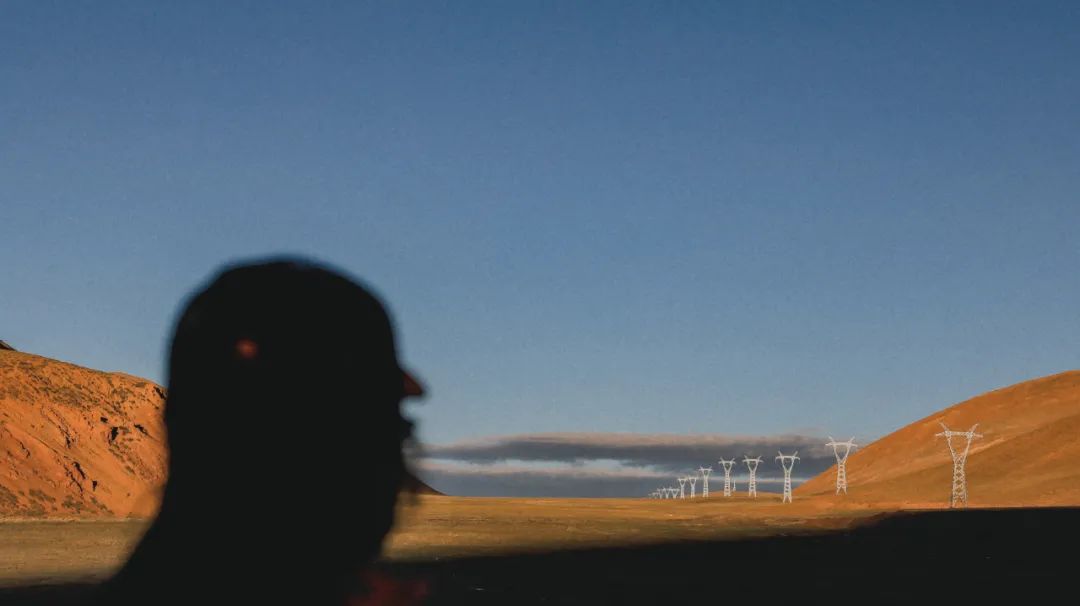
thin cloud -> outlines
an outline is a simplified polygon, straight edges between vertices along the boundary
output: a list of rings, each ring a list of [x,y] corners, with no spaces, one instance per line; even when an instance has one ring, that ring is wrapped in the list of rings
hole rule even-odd
[[[564,497],[641,497],[660,487],[674,484],[673,475],[653,470],[636,468],[604,469],[586,468],[541,468],[502,464],[486,465],[443,463],[424,461],[416,465],[417,474],[435,488],[447,494],[463,496]],[[759,478],[759,488],[762,492],[779,491],[782,481],[778,478]],[[740,490],[745,490],[745,482],[739,481]]]
[[[734,475],[740,486],[745,486],[747,471],[742,462],[743,455],[761,456],[763,461],[757,474],[761,490],[778,489],[783,474],[775,461],[777,450],[789,454],[797,450],[801,458],[796,469],[795,484],[816,475],[833,466],[834,458],[821,437],[796,434],[769,436],[734,436],[715,434],[686,435],[609,433],[544,433],[490,437],[440,445],[425,445],[413,453],[421,474],[432,485],[449,494],[519,496],[641,496],[660,486],[672,484],[675,476],[693,473],[702,465],[714,467],[713,484],[721,472],[717,460],[722,457],[738,459]]]
[[[734,436],[718,434],[681,435],[669,434],[593,433],[540,433],[490,437],[441,445],[425,445],[418,454],[424,458],[479,463],[492,463],[510,461],[535,461],[573,463],[605,460],[616,461],[624,466],[651,467],[677,472],[689,465],[715,466],[720,457],[741,459],[745,456],[760,456],[767,460],[782,450],[786,455],[798,450],[803,463],[820,460],[832,461],[832,453],[824,445],[826,440],[818,436],[787,434],[771,436]]]

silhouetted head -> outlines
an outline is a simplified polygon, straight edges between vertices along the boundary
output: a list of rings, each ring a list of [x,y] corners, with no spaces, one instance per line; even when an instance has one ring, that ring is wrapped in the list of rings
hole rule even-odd
[[[250,573],[283,588],[308,584],[310,591],[335,591],[378,552],[393,520],[395,503],[404,478],[403,443],[411,434],[411,423],[401,415],[402,398],[422,391],[399,364],[391,322],[382,304],[363,287],[337,273],[303,260],[279,260],[229,267],[190,300],[177,325],[171,348],[165,417],[169,449],[169,475],[159,517],[131,560],[180,563],[180,554],[198,549],[196,559],[184,561],[189,582],[218,577],[245,582]],[[138,570],[157,576],[144,565]]]

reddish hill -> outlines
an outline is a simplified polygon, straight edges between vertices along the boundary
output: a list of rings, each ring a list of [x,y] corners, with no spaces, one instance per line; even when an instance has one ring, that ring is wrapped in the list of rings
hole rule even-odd
[[[849,500],[931,507],[947,505],[950,493],[952,469],[951,458],[944,438],[935,438],[943,422],[952,430],[966,430],[976,423],[983,438],[974,441],[966,465],[969,506],[1025,506],[1080,505],[1080,469],[1075,464],[1080,454],[1080,371],[1071,371],[1021,383],[981,395],[927,417],[853,452],[848,461]],[[831,494],[835,493],[835,467],[799,486],[796,495]]]
[[[29,516],[148,516],[156,510],[157,492],[165,479],[164,433],[161,420],[164,390],[153,382],[121,374],[96,371],[34,355],[0,349],[0,515]]]
[[[159,492],[166,477],[165,436],[162,418],[165,389],[145,379],[121,373],[106,373],[35,355],[0,349],[0,516],[65,517],[146,517],[156,513]],[[410,478],[411,489],[418,494],[435,495],[441,494],[417,478]]]

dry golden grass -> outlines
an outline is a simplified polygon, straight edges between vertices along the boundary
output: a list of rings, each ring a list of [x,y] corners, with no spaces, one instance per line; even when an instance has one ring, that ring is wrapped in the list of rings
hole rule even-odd
[[[141,520],[5,520],[0,523],[0,586],[96,580],[107,577],[121,564],[145,530],[147,523]]]
[[[798,500],[792,504],[782,504],[777,495],[763,493],[756,501],[743,497],[664,501],[641,499],[536,499],[421,496],[401,506],[397,527],[385,546],[389,560],[435,560],[472,555],[520,553],[560,549],[781,535],[844,528],[883,510],[862,505],[846,505],[842,499],[820,498]],[[9,520],[0,522],[0,585],[95,580],[107,577],[121,564],[146,528],[145,520]]]
[[[816,497],[782,505],[778,495],[762,493],[756,500],[745,497],[673,500],[629,499],[566,499],[480,498],[423,496],[414,504],[402,505],[397,528],[387,544],[387,556],[391,559],[433,559],[480,554],[513,553],[570,548],[764,536],[843,528],[886,509],[840,498]]]

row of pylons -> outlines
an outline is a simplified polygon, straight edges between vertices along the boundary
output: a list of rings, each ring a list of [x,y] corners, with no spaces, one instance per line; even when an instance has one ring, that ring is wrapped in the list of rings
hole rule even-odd
[[[952,489],[949,502],[951,507],[965,507],[967,503],[965,464],[973,439],[983,437],[975,432],[977,424],[965,432],[951,430],[941,422],[943,430],[934,437],[945,437],[953,462]],[[675,478],[679,486],[661,487],[649,494],[650,499],[687,499],[685,488],[688,482],[690,486],[689,498],[697,498],[696,484],[698,477],[702,479],[702,498],[709,497],[709,478],[712,467],[699,467],[699,475]],[[852,449],[857,448],[853,437],[846,442],[838,442],[830,436],[825,446],[832,447],[836,460],[836,494],[847,494],[846,462]],[[776,459],[784,471],[783,493],[782,502],[787,503],[792,502],[791,474],[796,461],[800,460],[797,450],[791,456],[778,452]],[[731,472],[736,462],[735,458],[728,460],[721,458],[719,462],[724,471],[724,497],[731,497],[736,488]],[[749,471],[748,497],[757,497],[756,482],[756,470],[762,461],[760,457],[751,458],[747,456],[743,460]],[[966,438],[964,446],[960,447],[953,442],[954,437]]]

